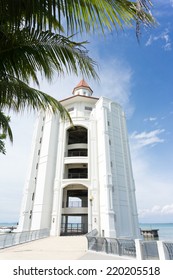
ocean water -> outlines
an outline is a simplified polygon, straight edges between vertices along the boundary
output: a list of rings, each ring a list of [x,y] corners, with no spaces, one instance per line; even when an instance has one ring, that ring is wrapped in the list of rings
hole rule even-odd
[[[139,224],[141,229],[158,229],[159,240],[173,241],[173,223],[141,223]]]
[[[159,240],[162,240],[173,241],[173,223],[140,223],[139,225],[141,229],[156,229],[160,230],[158,232],[159,236]],[[0,223],[0,226],[15,226],[18,224],[16,223]]]
[[[9,223],[0,223],[0,227],[6,227],[13,226],[17,226],[17,223],[13,222]]]

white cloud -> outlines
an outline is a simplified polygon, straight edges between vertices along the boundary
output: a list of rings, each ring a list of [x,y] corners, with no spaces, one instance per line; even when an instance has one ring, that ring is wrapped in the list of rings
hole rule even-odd
[[[148,132],[144,131],[140,133],[137,133],[136,131],[132,133],[130,137],[131,145],[133,150],[139,149],[145,146],[152,146],[158,143],[163,143],[164,141],[164,139],[162,138],[160,138],[160,134],[164,132],[166,130],[162,129],[155,129],[157,130],[150,131]]]
[[[164,214],[173,214],[173,204],[169,205],[165,205],[163,208],[162,206],[161,213]]]
[[[0,169],[1,173],[0,184],[0,222],[13,222],[18,221],[20,208],[23,189],[26,177],[27,170],[29,161],[32,137],[35,117],[32,113],[15,115],[10,113],[11,117],[11,126],[13,131],[14,141],[12,146],[7,140],[6,145],[7,154],[5,155],[0,154]]]
[[[153,44],[153,42],[160,40],[162,40],[164,43],[164,45],[162,46],[165,51],[169,51],[172,50],[172,44],[169,33],[169,29],[167,28],[165,28],[165,30],[157,36],[150,35],[150,36],[145,45],[146,46],[151,46],[149,45]]]
[[[150,208],[139,209],[138,214],[139,214],[139,218],[143,218],[150,217],[155,215],[159,216],[158,215],[163,217],[164,216],[171,214],[173,214],[173,204],[169,204],[167,205],[162,206],[156,205],[155,205]]]
[[[116,58],[113,59],[108,57],[109,58],[103,59],[96,54],[100,70],[99,75],[100,81],[95,81],[86,79],[87,82],[93,90],[93,96],[98,97],[103,96],[111,99],[121,104],[127,115],[129,117],[134,113],[134,107],[130,100],[132,90],[131,90],[133,82],[132,83],[133,77],[133,72],[131,68],[128,64],[123,61]],[[70,76],[66,76],[60,79],[59,77],[50,87],[46,87],[46,83],[42,83],[41,88],[43,90],[45,90],[56,98],[61,99],[65,97],[70,96],[72,92],[74,87],[78,84],[82,77]]]
[[[145,45],[146,46],[150,46],[153,42],[153,36],[151,34],[148,40]]]
[[[103,96],[107,97],[121,104],[127,115],[129,117],[133,114],[134,110],[133,104],[131,103],[130,98],[131,94],[132,80],[133,72],[131,68],[128,64],[124,64],[124,62],[117,59],[109,59],[105,60],[100,60],[100,66],[101,70],[100,75],[100,84],[95,84],[94,87],[94,92],[96,95]]]
[[[128,63],[125,63],[124,61],[117,58],[112,59],[112,57],[108,57],[104,59],[100,57],[97,53],[94,53],[95,60],[98,62],[99,68],[99,76],[100,80],[98,81],[93,80],[85,79],[90,86],[93,90],[93,96],[98,97],[103,96],[111,99],[121,104],[126,113],[130,118],[134,111],[134,107],[130,100],[131,95],[132,91],[133,77],[133,71]],[[74,87],[77,85],[83,76],[67,75],[61,78],[55,78],[53,82],[50,86],[44,81],[40,81],[40,89],[50,94],[59,100],[60,100],[71,95]]]
[[[159,149],[157,149],[157,155],[152,156],[154,151],[152,153],[151,149],[146,149],[147,147],[151,147],[157,144],[165,142],[162,136],[161,138],[162,133],[164,133],[164,129],[158,129],[156,130],[148,131],[144,131],[140,133],[134,132],[130,137],[130,142],[131,154],[133,170],[134,178],[136,189],[136,195],[139,217],[140,222],[168,222],[172,221],[171,212],[173,208],[172,206],[173,188],[173,175],[170,177],[168,165],[167,161],[160,166],[159,159],[160,158],[159,153]],[[161,154],[163,152],[160,150]]]
[[[165,51],[169,51],[172,50],[172,44],[173,43],[169,42],[164,45],[164,49]]]
[[[145,121],[151,121],[152,122],[157,120],[157,118],[155,117],[148,117],[143,120]]]

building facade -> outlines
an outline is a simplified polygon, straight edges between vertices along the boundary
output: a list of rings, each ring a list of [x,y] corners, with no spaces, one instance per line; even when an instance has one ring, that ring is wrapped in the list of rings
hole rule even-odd
[[[35,131],[30,165],[24,192],[19,222],[18,231],[42,229],[49,228],[52,235],[84,234],[94,229],[98,230],[100,236],[113,237],[123,237],[134,238],[139,236],[139,232],[135,192],[135,188],[132,171],[125,117],[124,113],[120,105],[104,97],[96,98],[92,96],[93,91],[83,79],[74,89],[71,97],[61,100],[61,104],[67,109],[73,122],[73,126],[68,120],[62,120],[59,115],[53,115],[50,113],[40,113],[38,119]]]

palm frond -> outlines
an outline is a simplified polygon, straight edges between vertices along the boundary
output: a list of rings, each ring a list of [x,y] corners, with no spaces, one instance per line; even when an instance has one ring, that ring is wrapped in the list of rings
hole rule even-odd
[[[142,20],[145,23],[153,25],[154,21],[152,16],[149,13],[149,8],[151,4],[151,0],[137,0],[137,2],[125,0],[100,0],[102,1],[94,0],[39,0],[35,1],[27,0],[5,0],[0,2],[0,19],[1,17],[5,23],[9,22],[10,26],[21,27],[21,24],[33,26],[35,28],[40,30],[49,27],[49,29],[55,28],[55,21],[59,29],[65,24],[69,33],[73,33],[77,31],[83,32],[84,31],[88,32],[93,31],[99,28],[104,32],[105,27],[111,30],[114,28],[121,27],[125,24],[131,26]],[[139,3],[141,8],[139,14]]]
[[[4,110],[11,110],[11,109],[16,112],[23,111],[25,110],[23,109],[34,110],[49,110],[54,113],[60,113],[61,118],[63,119],[67,119],[71,120],[70,116],[67,110],[54,98],[47,94],[43,92],[30,87],[19,79],[9,76],[8,75],[8,79],[5,79],[1,80],[0,85],[0,107]]]
[[[4,140],[6,139],[6,135],[4,134],[0,134],[0,153],[4,154],[5,156],[6,152]]]
[[[29,83],[31,77],[38,85],[38,81],[37,77],[38,71],[50,81],[55,72],[59,75],[64,74],[65,72],[78,74],[80,72],[83,76],[98,78],[97,74],[94,68],[96,64],[88,55],[87,51],[85,48],[86,42],[74,42],[71,37],[68,38],[61,35],[52,33],[49,31],[40,31],[28,28],[24,28],[19,31],[9,32],[6,30],[0,30],[0,72],[2,77],[8,74]]]
[[[64,30],[61,24],[57,21],[56,16],[56,5],[55,0],[39,0],[35,1],[27,0],[0,0],[0,13],[1,25],[7,26],[11,29],[20,29],[22,25],[24,27],[25,27],[29,25],[30,26],[35,28],[39,30],[48,29],[46,28],[53,29],[57,29],[62,32],[64,31]]]
[[[5,115],[0,109],[0,125],[1,139],[5,139],[6,137],[4,136],[6,136],[11,140],[9,141],[13,142],[13,136],[11,128],[9,124],[10,120],[10,117]]]

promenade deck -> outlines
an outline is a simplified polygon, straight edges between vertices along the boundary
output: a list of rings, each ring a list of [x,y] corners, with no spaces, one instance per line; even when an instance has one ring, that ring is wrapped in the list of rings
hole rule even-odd
[[[58,260],[114,260],[121,260],[126,258],[117,256],[109,255],[102,253],[93,252],[87,250],[87,240],[85,236],[69,236],[67,237],[49,237],[26,243],[7,248],[0,250],[0,260]]]

